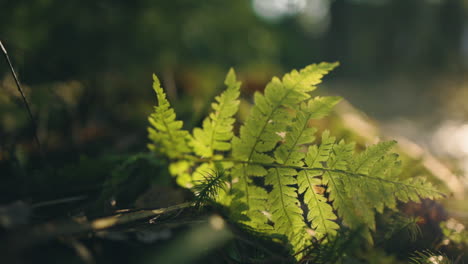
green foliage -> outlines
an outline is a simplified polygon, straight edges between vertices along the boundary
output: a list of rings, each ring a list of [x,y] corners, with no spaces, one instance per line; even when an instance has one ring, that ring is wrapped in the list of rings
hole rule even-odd
[[[319,187],[321,183],[320,179],[312,176],[310,171],[304,170],[298,173],[299,192],[304,194],[304,201],[312,208],[316,208],[316,210],[309,210],[307,216],[307,220],[310,221],[317,237],[319,239],[326,235],[332,236],[336,234],[336,231],[339,227],[335,221],[337,217],[334,213],[332,208],[325,197],[323,191],[322,193],[323,188]],[[329,132],[325,131],[322,135],[322,144],[318,148],[316,144],[310,147],[306,155],[305,160],[306,165],[312,168],[316,167],[317,168],[323,167],[323,163],[326,162],[332,149],[335,138],[329,136]]]
[[[218,192],[214,200],[226,208],[231,219],[258,232],[284,238],[283,240],[297,260],[305,258],[309,248],[314,247],[313,241],[332,241],[342,227],[356,230],[372,244],[371,231],[376,230],[375,214],[383,212],[384,208],[396,209],[397,201],[417,201],[421,198],[435,198],[441,195],[430,184],[419,178],[399,179],[400,165],[397,154],[389,153],[396,141],[381,142],[360,153],[355,153],[355,144],[338,141],[326,131],[321,134],[320,144],[315,142],[316,129],[310,126],[309,121],[325,117],[339,101],[338,97],[312,97],[310,93],[327,73],[336,67],[338,63],[321,63],[311,65],[299,71],[293,70],[281,79],[275,77],[267,85],[263,94],[257,92],[254,96],[255,103],[237,137],[233,133],[234,116],[238,108],[239,84],[232,69],[226,79],[227,90],[218,97],[213,105],[213,111],[203,122],[203,128],[194,128],[192,137],[182,129],[182,121],[176,121],[174,112],[167,101],[156,77],[154,86],[159,104],[150,118],[153,127],[150,131],[151,149],[158,151],[171,159],[171,172],[182,186],[190,188],[196,193],[200,193],[196,183],[201,176],[212,170],[221,170],[230,177],[225,179],[227,188],[216,188]],[[206,180],[205,184],[207,188],[221,178],[214,177],[212,181]]]
[[[448,259],[448,257],[443,254],[439,253],[435,253],[428,250],[423,250],[425,251],[419,251],[415,252],[413,257],[409,258],[411,259],[411,263],[416,264],[450,264],[454,263],[452,261]]]
[[[156,145],[158,152],[166,155],[171,158],[174,158],[181,155],[181,154],[190,152],[190,149],[188,145],[190,138],[188,131],[181,129],[183,125],[183,121],[177,121],[175,112],[171,107],[166,97],[166,95],[160,85],[160,82],[156,75],[153,75],[153,88],[156,93],[158,101],[158,106],[155,107],[155,111],[149,116],[149,121],[152,127],[148,128],[149,133],[149,137],[154,143],[149,145],[149,150],[154,150]]]
[[[448,244],[452,243],[456,245],[458,245],[462,247],[468,247],[468,232],[463,224],[459,222],[453,218],[451,218],[446,221],[440,223],[440,227],[443,233],[444,237],[444,244]]]
[[[343,262],[339,262],[347,255],[348,256],[352,255],[353,251],[359,243],[358,235],[359,229],[355,230],[344,230],[339,233],[339,235],[332,237],[325,243],[321,240],[312,243],[314,247],[308,252],[306,260],[310,263],[330,263],[330,264],[341,263]]]
[[[225,176],[224,171],[213,171],[213,174],[208,173],[205,175],[203,175],[204,179],[199,181],[195,185],[192,189],[197,197],[195,204],[197,208],[204,204],[212,201],[216,200],[216,196],[220,190],[226,188],[225,183]]]
[[[233,136],[233,125],[235,121],[233,117],[238,110],[239,102],[238,98],[240,93],[240,82],[236,81],[235,73],[233,69],[231,69],[226,77],[225,84],[229,88],[219,96],[215,98],[216,102],[212,104],[213,111],[203,122],[203,129],[199,128],[195,128],[193,131],[194,138],[192,142],[195,152],[198,156],[205,157],[211,157],[214,155],[214,151],[227,151],[231,149],[230,141]]]
[[[416,241],[418,237],[422,236],[422,232],[418,224],[418,221],[422,221],[420,217],[408,217],[398,213],[394,215],[387,215],[386,227],[386,231],[384,235],[384,239],[387,240],[395,236],[400,235],[404,231],[411,241]]]

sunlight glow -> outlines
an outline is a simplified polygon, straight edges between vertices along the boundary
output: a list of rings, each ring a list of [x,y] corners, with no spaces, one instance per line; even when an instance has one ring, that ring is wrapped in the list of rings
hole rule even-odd
[[[288,16],[295,15],[299,13],[306,7],[307,1],[305,0],[253,0],[252,4],[254,10],[256,14],[265,19],[273,21]]]
[[[319,35],[327,31],[330,20],[330,10],[331,0],[252,0],[252,8],[257,15],[265,20],[272,22],[280,21],[282,18],[297,16],[299,24],[307,32],[313,35]]]
[[[439,152],[441,152],[457,157],[468,155],[468,124],[461,124],[454,121],[448,121],[443,123],[435,133],[433,137],[433,144],[435,145],[435,149]]]
[[[455,232],[455,233],[459,233],[466,229],[464,225],[453,218],[451,218],[447,220],[446,223],[447,228]]]
[[[463,171],[464,177],[464,184],[468,187],[468,124],[460,121],[450,120],[441,124],[432,136],[432,144],[433,150],[439,154],[444,155],[448,155],[454,158],[458,161],[458,167]]]

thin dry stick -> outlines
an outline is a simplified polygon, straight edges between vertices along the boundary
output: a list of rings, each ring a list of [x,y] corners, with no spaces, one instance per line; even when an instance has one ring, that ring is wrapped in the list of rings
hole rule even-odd
[[[0,47],[6,60],[9,67],[12,75],[13,75],[17,88],[21,96],[26,108],[29,115],[30,120],[33,127],[33,131],[34,137],[40,153],[43,157],[43,153],[42,149],[37,133],[37,126],[28,102],[26,97],[24,93],[18,78],[16,72],[15,72],[8,54],[0,39]]]
[[[32,244],[51,239],[56,237],[76,234],[80,233],[95,232],[113,228],[117,226],[166,214],[194,206],[192,202],[187,202],[165,208],[153,209],[148,209],[135,211],[123,212],[113,215],[92,220],[92,221],[79,222],[72,220],[57,222],[57,221],[41,224],[35,227],[12,234],[12,236],[8,244],[16,246],[20,248],[28,246]]]

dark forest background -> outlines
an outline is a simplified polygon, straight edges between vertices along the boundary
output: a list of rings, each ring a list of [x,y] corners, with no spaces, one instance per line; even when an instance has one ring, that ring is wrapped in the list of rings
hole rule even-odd
[[[68,0],[1,0],[0,5],[0,39],[8,51],[30,103],[36,122],[43,155],[34,141],[33,129],[6,62],[0,59],[0,205],[10,205],[18,201],[33,205],[78,196],[72,207],[65,203],[35,211],[27,224],[75,214],[84,208],[92,215],[100,215],[111,210],[104,205],[110,192],[122,208],[133,206],[151,198],[142,196],[154,182],[165,182],[166,186],[174,187],[158,162],[134,154],[146,151],[147,137],[147,117],[156,101],[151,85],[153,72],[159,76],[178,115],[189,129],[198,125],[207,112],[212,98],[221,91],[224,77],[230,67],[234,67],[243,84],[242,91],[247,97],[263,88],[272,76],[313,63],[324,61],[339,61],[341,66],[328,77],[319,93],[342,96],[377,122],[386,134],[406,137],[419,144],[448,164],[466,186],[468,171],[468,49],[468,0],[238,0],[234,1],[146,0]],[[148,251],[151,246],[90,241],[102,248],[94,253],[99,261],[121,260],[123,264]],[[69,250],[56,242],[32,250],[46,260],[55,258],[80,263]],[[175,191],[169,197],[157,197],[153,199],[161,207],[183,195]],[[468,208],[459,200],[455,209],[466,221]],[[110,253],[113,246],[123,251]],[[120,179],[119,188],[114,189],[116,179]],[[129,166],[125,165],[129,159],[136,161]],[[149,194],[171,192],[156,190]],[[90,203],[95,198],[100,205]],[[27,215],[33,210],[27,206]]]

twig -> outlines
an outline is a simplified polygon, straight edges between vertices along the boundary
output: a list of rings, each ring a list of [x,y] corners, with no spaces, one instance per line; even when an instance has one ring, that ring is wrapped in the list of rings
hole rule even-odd
[[[10,239],[6,241],[8,245],[13,246],[16,248],[23,248],[35,243],[52,239],[56,237],[76,234],[81,233],[101,231],[121,225],[169,213],[183,209],[188,208],[193,206],[193,202],[187,202],[165,208],[153,209],[149,209],[134,211],[122,212],[117,214],[88,221],[82,222],[70,220],[59,222],[51,222],[39,225],[30,229],[11,234]]]
[[[31,205],[31,208],[35,208],[60,204],[73,202],[80,201],[84,200],[88,198],[86,195],[80,195],[82,196],[77,196],[64,198],[53,200],[41,202],[36,203]]]
[[[40,153],[43,157],[43,153],[42,149],[37,133],[37,126],[31,110],[30,106],[24,93],[16,73],[12,65],[11,61],[7,52],[0,39],[0,47],[2,51],[6,61],[14,78],[17,88],[21,96],[25,106],[29,115],[30,120],[33,127],[33,131],[34,137]]]

